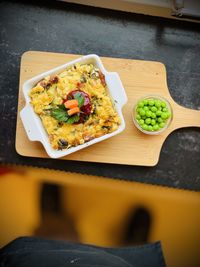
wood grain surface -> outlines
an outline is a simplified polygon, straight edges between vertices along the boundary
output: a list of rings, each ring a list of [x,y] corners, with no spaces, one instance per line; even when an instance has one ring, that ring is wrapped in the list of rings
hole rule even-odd
[[[69,155],[63,158],[65,160],[73,160],[93,162],[110,163],[133,165],[152,166],[156,165],[159,159],[160,152],[163,144],[168,135],[175,130],[182,127],[200,127],[200,111],[185,108],[177,104],[170,95],[167,85],[166,70],[164,65],[159,62],[136,60],[117,58],[109,58],[101,57],[102,61],[106,69],[110,71],[118,72],[124,86],[128,98],[128,102],[123,109],[123,113],[126,124],[126,129],[120,134],[111,138]],[[41,73],[79,57],[81,55],[63,54],[33,51],[28,51],[22,55],[21,61],[19,93],[17,121],[16,136],[16,149],[19,154],[23,156],[46,158],[48,157],[41,143],[29,141],[23,126],[18,112],[24,107],[25,103],[22,91],[22,84],[27,80]],[[143,134],[134,125],[132,119],[132,112],[133,106],[137,101],[140,98],[151,94],[158,95],[166,98],[171,104],[173,111],[173,119],[171,124],[168,129],[159,135],[152,136]]]

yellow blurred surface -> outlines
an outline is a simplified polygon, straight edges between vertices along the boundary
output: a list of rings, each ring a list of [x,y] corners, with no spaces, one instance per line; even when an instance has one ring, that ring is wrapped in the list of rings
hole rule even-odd
[[[19,171],[5,174],[0,176],[0,246],[2,246],[18,236],[29,235],[33,235],[37,227],[38,229],[42,219],[40,207],[41,188],[43,183],[47,183],[60,185],[61,204],[62,212],[71,217],[79,237],[79,241],[83,243],[88,243],[103,246],[121,246],[125,227],[129,213],[138,207],[143,207],[148,210],[152,220],[148,238],[148,242],[161,240],[167,265],[170,267],[193,267],[200,266],[199,250],[200,244],[200,193],[143,184],[135,182],[128,182],[93,176],[42,169],[32,168],[24,168],[16,167],[12,169]]]
[[[34,229],[40,222],[39,202],[40,200],[39,196],[40,188],[40,183],[33,179],[29,179],[29,177],[25,177],[19,174],[9,174],[0,178],[0,247],[4,245],[11,240],[19,236],[26,235],[32,235]]]

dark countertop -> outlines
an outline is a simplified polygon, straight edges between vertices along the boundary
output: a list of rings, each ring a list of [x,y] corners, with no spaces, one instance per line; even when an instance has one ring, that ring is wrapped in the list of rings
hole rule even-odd
[[[171,187],[195,190],[200,190],[200,128],[181,129],[174,132],[167,138],[162,149],[159,164],[154,167],[144,167],[94,163],[32,158],[19,156],[15,150],[15,139],[20,57],[25,51],[34,50],[66,53],[83,54],[95,53],[102,56],[161,61],[166,65],[170,92],[175,101],[187,108],[200,109],[200,35],[199,24],[195,24],[145,16],[58,2],[42,1],[0,1],[0,58],[1,62],[0,73],[0,162],[43,167],[105,176],[120,179],[138,181],[147,183],[163,185]],[[133,151],[133,155],[137,156],[137,151]]]

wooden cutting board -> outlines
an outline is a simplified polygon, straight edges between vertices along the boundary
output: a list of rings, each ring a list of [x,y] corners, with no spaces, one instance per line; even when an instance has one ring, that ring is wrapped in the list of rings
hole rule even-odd
[[[157,164],[162,146],[168,135],[175,130],[182,127],[200,127],[200,111],[185,108],[177,104],[172,98],[168,90],[165,66],[159,62],[137,60],[133,60],[118,58],[111,58],[101,57],[102,61],[106,69],[110,71],[118,72],[125,88],[128,99],[128,103],[124,106],[123,111],[126,123],[126,129],[120,134],[104,141],[69,155],[61,159],[93,162],[110,163],[134,165],[153,166]],[[23,54],[21,60],[19,95],[17,120],[16,139],[16,149],[19,154],[23,156],[49,158],[40,142],[30,142],[26,134],[19,115],[19,111],[24,107],[25,103],[22,91],[22,84],[27,80],[34,76],[79,57],[81,55],[64,54],[52,53],[46,52],[30,51]],[[133,123],[131,114],[134,103],[140,98],[149,94],[153,94],[163,96],[170,102],[173,109],[173,120],[169,128],[161,134],[156,136],[145,135],[136,128]]]

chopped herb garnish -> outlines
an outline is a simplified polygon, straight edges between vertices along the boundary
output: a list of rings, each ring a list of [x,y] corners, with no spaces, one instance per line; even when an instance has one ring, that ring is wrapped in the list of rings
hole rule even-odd
[[[72,116],[69,116],[66,109],[64,105],[59,105],[58,108],[55,108],[51,110],[51,115],[52,117],[60,122],[64,122],[68,124],[72,124],[79,121],[80,117],[80,114],[76,114]]]
[[[80,115],[78,114],[76,114],[72,116],[68,118],[69,119],[65,122],[68,124],[72,124],[79,121],[80,117]]]
[[[62,105],[58,105],[58,108],[64,110],[66,110],[65,106],[63,105],[65,104],[60,104]]]
[[[102,129],[106,129],[109,130],[113,127],[109,126],[102,126]]]
[[[74,98],[78,101],[78,105],[80,109],[84,104],[84,98],[81,93],[76,93],[74,96]]]
[[[55,108],[51,110],[51,116],[60,122],[65,122],[67,121],[69,117],[66,111],[67,110],[64,110],[60,108]]]
[[[86,83],[87,81],[86,77],[84,76],[83,75],[80,79],[81,84],[82,83]]]

